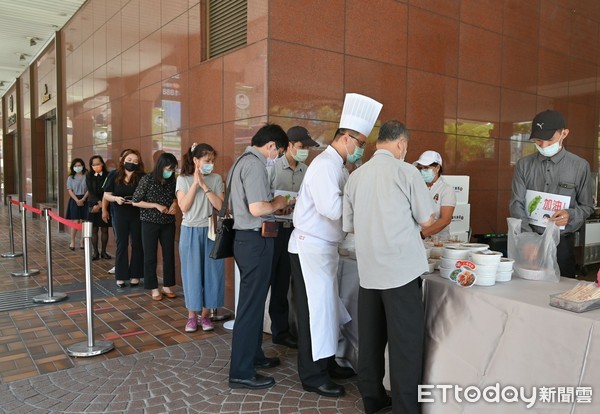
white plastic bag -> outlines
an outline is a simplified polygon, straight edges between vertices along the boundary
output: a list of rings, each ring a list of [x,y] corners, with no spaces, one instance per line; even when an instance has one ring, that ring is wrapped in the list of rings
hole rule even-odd
[[[558,265],[556,256],[557,246],[560,240],[560,229],[552,222],[549,223],[543,234],[540,235],[534,232],[521,232],[521,219],[508,218],[508,242],[507,249],[508,257],[515,260],[514,267],[515,274],[523,279],[559,282],[560,278],[560,270]]]

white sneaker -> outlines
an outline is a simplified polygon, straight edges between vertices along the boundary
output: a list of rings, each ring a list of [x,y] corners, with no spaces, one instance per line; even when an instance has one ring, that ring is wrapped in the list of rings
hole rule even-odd
[[[108,271],[109,274],[115,274],[115,267],[113,266],[114,267],[109,270]]]

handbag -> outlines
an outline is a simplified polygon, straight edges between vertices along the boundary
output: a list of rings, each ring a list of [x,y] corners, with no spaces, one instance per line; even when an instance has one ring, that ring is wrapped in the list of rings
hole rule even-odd
[[[212,250],[209,257],[213,259],[221,259],[233,256],[233,248],[235,232],[233,228],[234,223],[234,219],[230,217],[221,217],[217,216],[217,229],[215,234],[215,238]]]
[[[214,243],[209,257],[213,259],[221,259],[233,256],[233,249],[235,233],[234,227],[234,220],[228,211],[228,206],[231,184],[235,168],[240,160],[245,156],[252,153],[247,152],[238,158],[231,171],[222,207],[218,212],[216,216],[216,226]]]

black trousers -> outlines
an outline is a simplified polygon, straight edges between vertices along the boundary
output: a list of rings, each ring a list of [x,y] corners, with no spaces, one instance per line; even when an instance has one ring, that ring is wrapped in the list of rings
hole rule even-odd
[[[273,339],[283,339],[290,334],[288,293],[290,284],[290,276],[291,274],[290,261],[288,250],[288,244],[290,236],[293,230],[293,226],[284,227],[284,223],[279,223],[278,237],[274,239],[274,250],[272,270],[270,285],[271,293],[269,307],[269,313],[271,320],[271,330]]]
[[[112,216],[113,229],[115,234],[116,242],[115,273],[116,280],[129,280],[131,277],[136,278],[142,278],[144,274],[143,272],[144,260],[141,230],[141,223],[138,212],[134,215],[115,211]],[[131,260],[129,260],[129,244],[131,241]]]
[[[157,269],[157,263],[158,243],[160,242],[162,251],[163,267],[163,286],[170,287],[175,285],[175,259],[174,253],[175,231],[175,223],[163,224],[159,224],[146,221],[142,221],[141,224],[143,250],[144,254],[144,289],[154,289],[158,288]]]
[[[312,346],[310,330],[310,320],[307,295],[302,271],[298,255],[289,253],[293,286],[293,290],[296,307],[298,338],[298,374],[303,385],[316,388],[331,381],[327,368],[330,358],[323,358],[313,362],[312,353]]]
[[[382,383],[385,372],[384,352],[387,343],[389,347],[389,368],[391,380],[391,393],[394,413],[420,413],[420,405],[418,401],[418,386],[421,382],[424,340],[424,310],[418,278],[408,284],[398,288],[382,290],[360,288],[358,302],[358,324],[359,346],[358,369],[358,385],[367,414],[371,412],[383,402],[387,395]]]
[[[260,232],[252,231],[236,230],[234,245],[234,258],[239,268],[240,274],[240,283],[232,343],[232,349],[229,376],[235,379],[249,379],[256,375],[254,363],[266,359],[262,349],[263,320],[266,297],[268,292],[272,265],[274,238],[263,238]]]
[[[575,237],[573,233],[569,233],[567,234],[561,235],[559,243],[557,247],[557,260],[562,277],[576,278],[576,264],[574,248],[575,250]]]

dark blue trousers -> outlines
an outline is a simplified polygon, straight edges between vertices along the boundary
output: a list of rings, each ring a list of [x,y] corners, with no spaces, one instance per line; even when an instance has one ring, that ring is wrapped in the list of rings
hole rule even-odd
[[[232,350],[229,377],[236,379],[249,379],[256,375],[254,363],[263,361],[265,357],[262,349],[263,321],[266,297],[269,289],[274,248],[274,238],[262,238],[260,231],[250,231],[236,230],[234,245],[234,258],[240,270],[240,283],[232,343]]]

